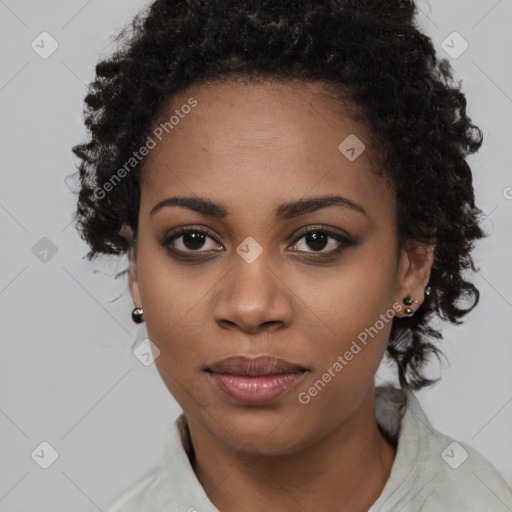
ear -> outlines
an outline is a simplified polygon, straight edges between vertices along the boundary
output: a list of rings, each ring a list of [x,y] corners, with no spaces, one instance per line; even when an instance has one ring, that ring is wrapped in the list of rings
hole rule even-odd
[[[128,256],[129,260],[128,279],[128,287],[134,303],[138,307],[142,307],[138,280],[136,250],[136,242],[132,228],[124,224],[120,232],[127,240],[129,245]]]
[[[421,243],[414,240],[409,240],[401,250],[398,268],[398,283],[396,301],[403,307],[395,316],[402,317],[408,317],[405,313],[405,308],[410,307],[415,311],[420,307],[424,299],[424,290],[427,285],[430,278],[430,274],[434,259],[434,255],[435,245]],[[409,306],[404,303],[404,298],[408,296],[412,297],[413,303]]]

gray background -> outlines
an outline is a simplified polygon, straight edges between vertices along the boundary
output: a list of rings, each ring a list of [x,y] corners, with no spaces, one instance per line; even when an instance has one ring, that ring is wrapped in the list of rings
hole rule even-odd
[[[130,319],[132,304],[123,278],[114,280],[115,273],[125,268],[126,260],[103,258],[92,264],[82,259],[87,249],[70,224],[75,201],[63,179],[74,171],[75,162],[69,149],[85,136],[81,115],[86,84],[92,79],[96,60],[112,48],[110,38],[146,3],[135,0],[0,1],[0,105],[1,110],[0,193],[1,263],[0,272],[1,357],[0,362],[0,512],[37,511],[42,512],[101,510],[111,499],[160,460],[165,433],[180,410],[163,384],[154,366],[145,367],[131,353],[131,344],[145,337],[144,326],[135,328]],[[512,276],[510,270],[512,239],[512,180],[510,150],[512,107],[512,2],[508,0],[421,0],[419,26],[431,36],[440,54],[450,58],[467,94],[469,115],[484,131],[485,143],[478,155],[471,158],[478,203],[487,215],[484,227],[492,235],[478,245],[475,255],[479,271],[473,278],[481,293],[481,303],[461,327],[444,326],[443,350],[451,364],[443,367],[443,380],[435,387],[417,394],[435,427],[458,440],[471,444],[489,459],[512,487],[512,348],[510,326],[512,311]],[[42,469],[30,455],[45,440],[58,452],[58,459],[47,469]],[[457,58],[448,57],[441,44],[455,30],[469,43],[469,48]],[[42,47],[40,34],[45,30],[59,43],[56,52],[44,59],[30,47],[33,40]],[[45,52],[50,48],[50,39],[44,41]]]

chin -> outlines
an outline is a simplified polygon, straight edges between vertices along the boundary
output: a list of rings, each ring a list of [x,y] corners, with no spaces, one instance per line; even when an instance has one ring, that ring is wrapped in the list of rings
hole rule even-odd
[[[302,419],[297,417],[301,411],[295,405],[296,414],[285,408],[272,408],[240,407],[227,409],[217,408],[210,414],[215,415],[213,420],[209,413],[202,417],[209,431],[227,445],[238,451],[253,453],[268,456],[283,455],[293,453],[311,443],[316,430],[311,425],[311,432],[305,431],[308,423]],[[298,425],[302,425],[302,430],[299,430]],[[307,411],[309,416],[312,411]]]

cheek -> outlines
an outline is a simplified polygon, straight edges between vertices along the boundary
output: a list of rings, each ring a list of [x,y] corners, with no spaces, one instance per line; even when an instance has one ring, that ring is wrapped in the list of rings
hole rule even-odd
[[[189,283],[184,272],[180,272],[178,267],[172,264],[171,260],[165,249],[148,234],[139,239],[138,258],[138,280],[141,299],[144,309],[144,314],[148,328],[152,328],[155,332],[163,330],[172,330],[175,325],[185,313],[189,303],[194,301],[196,288]]]
[[[356,336],[361,330],[374,324],[381,315],[391,308],[394,301],[395,275],[396,261],[389,255],[377,254],[376,249],[368,247],[354,255],[349,262],[338,269],[327,279],[323,279],[323,286],[319,287],[314,283],[310,283],[307,295],[307,303],[319,313],[319,317],[337,334],[344,334],[344,339],[348,336]]]
[[[361,268],[365,267],[365,272],[353,268],[343,276],[338,278],[321,299],[317,296],[315,306],[319,308],[321,321],[317,321],[317,327],[325,332],[328,326],[328,336],[324,338],[317,336],[316,342],[312,355],[314,363],[313,371],[297,392],[297,402],[305,407],[304,412],[315,410],[324,412],[310,416],[318,418],[331,415],[334,422],[341,421],[355,408],[372,384],[385,352],[394,316],[389,288],[388,278],[374,276],[372,280],[368,278],[368,269],[361,260]],[[323,424],[314,424],[315,429],[325,428]],[[336,403],[337,413],[333,416],[333,403]]]
[[[160,349],[160,354],[155,363],[163,375],[164,370],[171,372],[173,376],[182,376],[186,379],[185,367],[189,373],[191,368],[199,370],[208,358],[211,344],[207,338],[211,317],[211,309],[210,296],[221,275],[207,271],[199,266],[195,268],[182,266],[172,262],[166,251],[155,247],[154,242],[141,239],[139,244],[138,267],[138,276],[141,299],[144,309],[144,315],[149,338]]]
[[[374,243],[362,249],[327,279],[323,280],[322,288],[309,282],[308,291],[303,295],[307,297],[307,304],[315,313],[317,327],[326,333],[326,337],[318,339],[313,353],[317,363],[315,378],[329,370],[337,375],[331,382],[338,382],[341,387],[346,379],[352,382],[369,379],[376,371],[385,352],[395,312],[393,308],[395,271],[396,267],[395,256],[388,242],[382,250]],[[328,386],[338,388],[336,384]],[[343,361],[337,360],[340,355]]]

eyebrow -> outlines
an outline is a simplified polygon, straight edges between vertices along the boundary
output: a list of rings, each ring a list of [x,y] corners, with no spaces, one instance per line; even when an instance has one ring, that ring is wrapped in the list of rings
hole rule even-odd
[[[291,202],[280,204],[275,210],[275,217],[279,220],[285,220],[297,217],[301,215],[309,213],[334,205],[351,209],[370,218],[368,214],[364,208],[350,199],[337,195],[324,196],[307,199],[301,199]],[[158,211],[165,207],[179,206],[213,218],[222,218],[228,216],[228,210],[224,205],[213,202],[209,200],[193,197],[184,197],[174,196],[165,199],[157,203],[150,211],[150,217]]]

